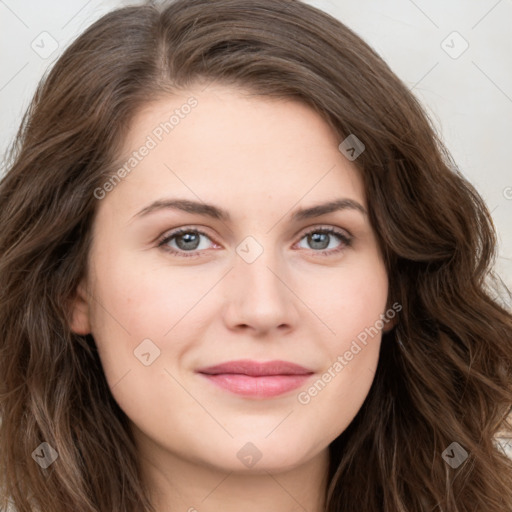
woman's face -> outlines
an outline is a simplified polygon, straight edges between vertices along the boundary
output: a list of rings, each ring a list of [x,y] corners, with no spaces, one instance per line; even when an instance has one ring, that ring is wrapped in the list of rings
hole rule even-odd
[[[93,335],[112,394],[130,420],[139,443],[153,453],[229,471],[276,470],[295,467],[320,454],[349,425],[366,398],[377,366],[382,330],[388,330],[393,322],[384,322],[388,289],[387,275],[369,219],[362,181],[355,166],[338,148],[341,141],[318,114],[302,103],[249,96],[238,89],[210,85],[205,91],[195,88],[149,105],[135,118],[126,141],[126,171],[96,191],[98,199],[87,277],[79,288],[71,327],[78,333]],[[281,361],[304,367],[291,377],[285,364],[232,366],[208,375],[199,370],[238,360],[259,363]],[[322,205],[341,200],[341,208],[323,212]]]

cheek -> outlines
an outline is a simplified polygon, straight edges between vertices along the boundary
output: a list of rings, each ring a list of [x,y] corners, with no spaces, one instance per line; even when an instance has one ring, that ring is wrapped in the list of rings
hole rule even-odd
[[[385,311],[388,290],[386,272],[375,272],[376,266],[370,278],[368,272],[351,271],[331,296],[332,302],[324,302],[326,323],[334,333],[324,329],[326,333],[318,344],[325,354],[325,365],[315,381],[308,387],[302,390],[297,398],[301,412],[308,418],[314,418],[314,422],[309,428],[317,429],[316,436],[329,443],[346,429],[362,406],[372,385],[377,367],[382,337],[382,326],[381,319]]]
[[[335,413],[332,419],[344,422],[348,418],[352,418],[364,401],[372,383],[378,362],[385,315],[388,291],[388,280],[384,265],[377,257],[358,260],[359,265],[348,266],[336,273],[336,277],[330,280],[328,291],[323,296],[318,292],[311,299],[316,306],[318,315],[325,323],[325,335],[321,338],[326,356],[326,365],[319,379],[305,394],[301,403],[306,403],[310,400],[315,402],[314,407],[329,403],[339,404],[344,413],[338,417]]]
[[[388,281],[385,269],[381,261],[376,257],[358,259],[357,264],[349,264],[333,271],[326,277],[316,278],[317,287],[305,282],[302,288],[302,296],[307,298],[306,302],[312,311],[324,324],[327,341],[332,350],[343,350],[350,341],[366,330],[374,326],[385,312],[388,292]]]
[[[140,370],[142,366],[136,355],[141,347],[148,347],[152,357],[162,355],[151,367],[170,366],[170,362],[179,360],[183,352],[191,347],[195,341],[190,339],[190,319],[194,318],[194,324],[197,328],[200,320],[196,316],[208,306],[208,301],[202,301],[219,278],[210,270],[197,267],[171,267],[163,262],[156,263],[137,254],[133,255],[117,253],[113,250],[106,250],[97,256],[93,274],[92,331],[109,385],[115,384],[128,370],[132,372],[130,378],[134,378],[133,370]]]
[[[108,257],[98,269],[95,289],[103,307],[96,308],[99,315],[96,323],[99,330],[104,325],[115,323],[121,324],[134,339],[142,337],[152,337],[161,338],[207,293],[214,283],[214,276],[206,274],[202,279],[198,267],[180,267],[172,268],[161,262],[156,264],[149,259],[119,255],[119,257]]]

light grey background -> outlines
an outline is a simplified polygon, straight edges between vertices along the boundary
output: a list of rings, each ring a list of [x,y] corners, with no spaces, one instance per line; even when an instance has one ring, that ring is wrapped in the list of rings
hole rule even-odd
[[[512,288],[512,8],[512,0],[306,0],[312,4],[330,13],[354,30],[374,48],[423,103],[434,120],[437,128],[462,171],[481,193],[492,213],[500,241],[496,270],[508,286]],[[38,81],[67,45],[95,20],[112,9],[133,2],[114,0],[74,0],[68,1],[0,0],[0,151],[4,152],[13,137]]]

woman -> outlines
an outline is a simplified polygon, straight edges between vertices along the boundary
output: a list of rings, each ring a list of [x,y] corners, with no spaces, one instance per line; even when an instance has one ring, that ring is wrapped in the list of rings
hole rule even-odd
[[[94,22],[65,52],[39,87],[24,119],[0,191],[0,250],[1,406],[0,454],[3,494],[18,511],[255,510],[501,512],[512,508],[512,465],[495,443],[497,431],[510,432],[506,419],[512,403],[512,316],[495,296],[492,266],[497,241],[491,218],[482,198],[457,170],[418,102],[374,51],[339,21],[299,1],[250,0],[180,0],[158,7],[149,5],[119,9]]]

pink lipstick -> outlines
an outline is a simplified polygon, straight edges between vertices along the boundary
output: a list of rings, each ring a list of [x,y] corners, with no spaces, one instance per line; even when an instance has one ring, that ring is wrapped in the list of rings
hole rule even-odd
[[[312,370],[290,362],[277,360],[266,362],[260,362],[248,360],[236,360],[209,367],[202,368],[196,371],[216,385],[233,393],[248,397],[261,398],[269,398],[283,394],[299,387],[314,373]]]

